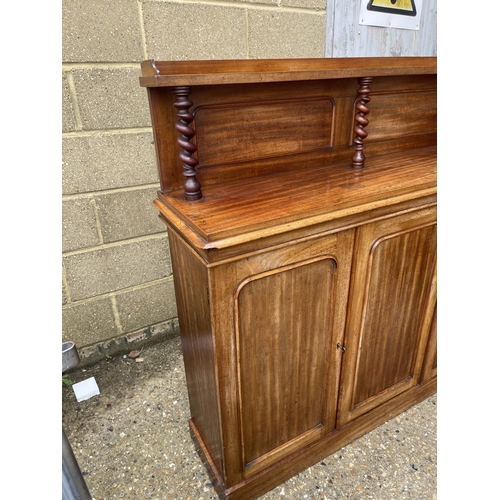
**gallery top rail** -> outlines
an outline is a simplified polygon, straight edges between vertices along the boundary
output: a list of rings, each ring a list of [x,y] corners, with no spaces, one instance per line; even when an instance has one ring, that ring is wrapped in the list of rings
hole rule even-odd
[[[358,57],[356,58],[324,58],[288,59],[219,60],[185,61],[164,61],[146,60],[141,63],[140,85],[144,87],[159,87],[248,83],[317,80],[360,77],[365,76],[376,77],[389,76],[437,74],[437,57]]]

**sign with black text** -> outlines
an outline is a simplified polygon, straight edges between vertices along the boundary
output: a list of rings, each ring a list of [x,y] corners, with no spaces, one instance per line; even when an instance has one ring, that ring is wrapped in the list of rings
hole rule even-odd
[[[359,24],[383,27],[418,30],[420,21],[423,0],[361,0],[360,7],[360,11]]]

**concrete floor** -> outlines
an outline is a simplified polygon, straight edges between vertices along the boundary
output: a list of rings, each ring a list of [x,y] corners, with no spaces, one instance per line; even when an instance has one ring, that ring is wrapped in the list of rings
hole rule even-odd
[[[188,428],[189,408],[179,338],[144,348],[140,363],[123,355],[83,370],[79,368],[69,374],[74,383],[94,377],[101,393],[79,403],[71,386],[64,386],[62,392],[62,417],[63,425],[92,496],[96,500],[126,499],[141,500],[216,500],[217,496],[191,441]],[[437,444],[436,439],[437,399],[434,395],[267,493],[260,499],[348,499],[401,500],[406,499],[433,500],[437,498]]]

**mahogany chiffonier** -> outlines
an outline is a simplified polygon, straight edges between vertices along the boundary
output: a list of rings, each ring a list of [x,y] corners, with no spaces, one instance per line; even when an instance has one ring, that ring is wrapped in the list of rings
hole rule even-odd
[[[436,306],[436,212],[437,58],[374,58],[142,62],[141,86],[147,87],[161,186],[154,204],[168,231],[191,415],[189,426],[195,443],[221,499],[254,499],[437,391]]]

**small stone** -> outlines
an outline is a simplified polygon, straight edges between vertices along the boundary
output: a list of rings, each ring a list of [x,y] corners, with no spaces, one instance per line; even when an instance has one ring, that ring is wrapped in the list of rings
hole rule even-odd
[[[134,359],[139,357],[141,353],[141,351],[137,350],[132,350],[128,355],[129,358]]]
[[[144,362],[144,358],[137,358],[134,360],[138,363],[140,363]]]

